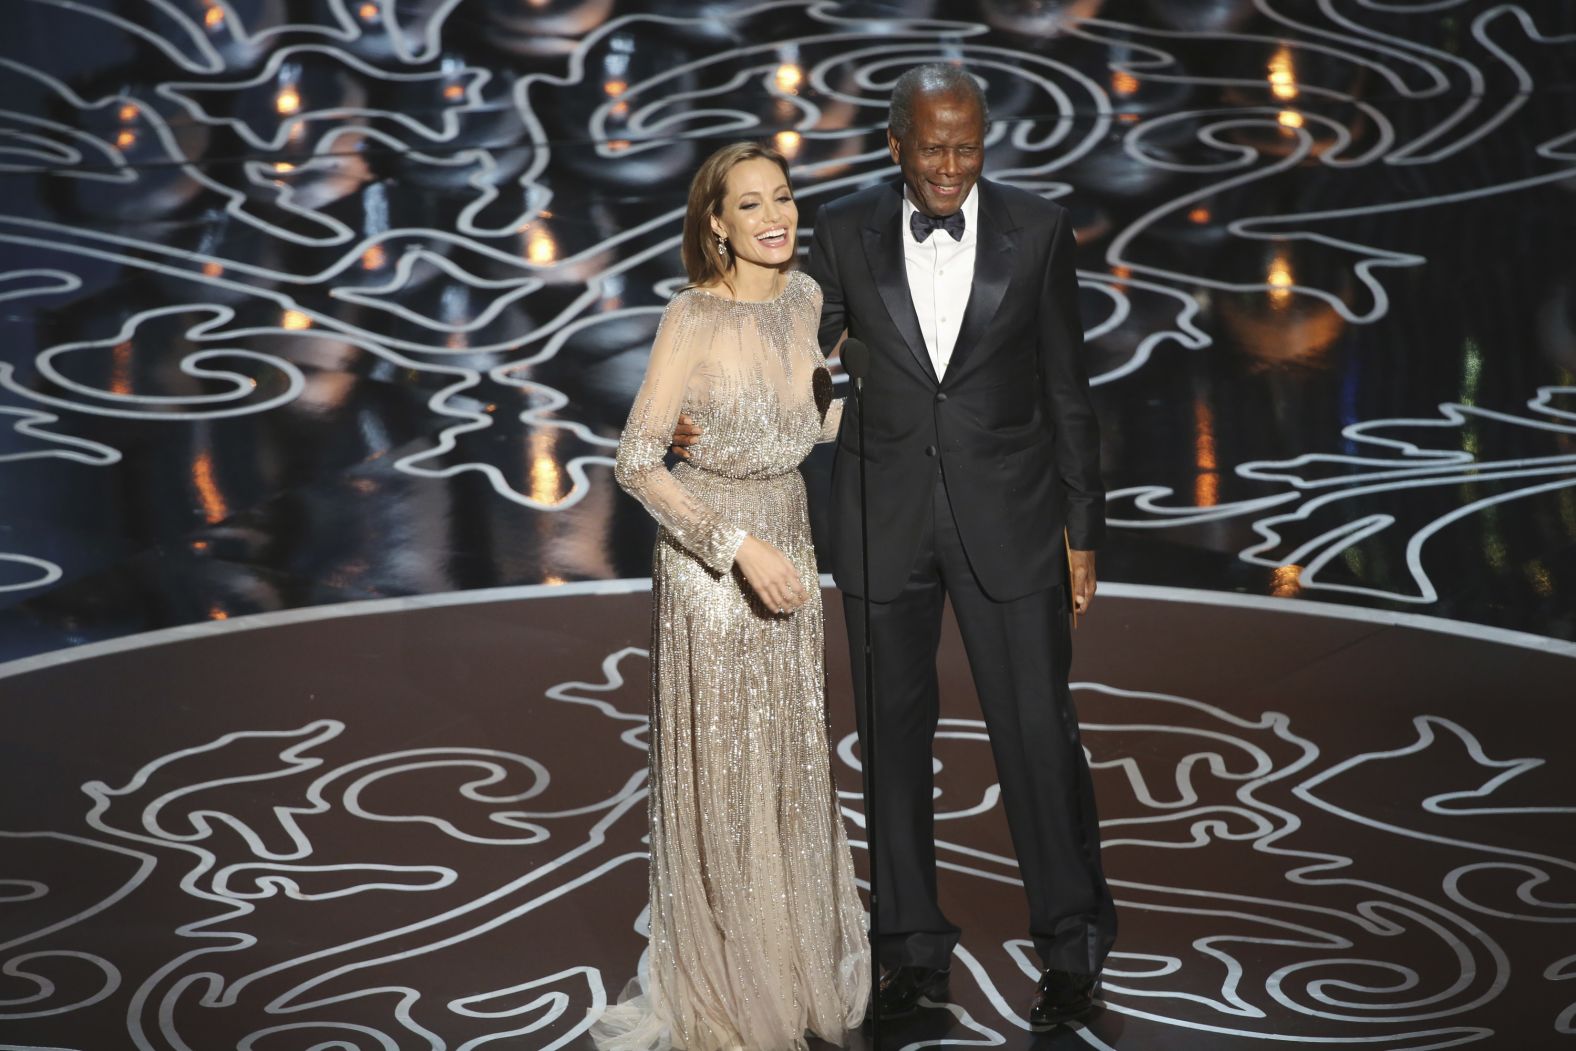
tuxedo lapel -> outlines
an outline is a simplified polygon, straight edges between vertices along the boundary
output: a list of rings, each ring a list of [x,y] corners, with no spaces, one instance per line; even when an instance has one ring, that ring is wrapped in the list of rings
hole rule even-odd
[[[993,185],[982,179],[976,185],[979,201],[975,263],[971,290],[947,373],[949,380],[964,370],[964,363],[981,352],[979,345],[991,322],[996,316],[1011,280],[1018,237],[1017,225],[994,191]]]
[[[862,231],[864,250],[882,300],[894,326],[925,375],[934,383],[937,379],[919,324],[907,278],[902,229],[902,193],[900,182],[869,215]]]

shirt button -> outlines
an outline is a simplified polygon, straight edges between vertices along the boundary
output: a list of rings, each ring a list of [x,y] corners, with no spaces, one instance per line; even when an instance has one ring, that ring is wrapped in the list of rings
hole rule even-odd
[[[933,445],[926,447],[924,451],[927,457],[935,457],[937,453],[937,448]]]
[[[948,395],[943,392],[938,392],[935,397],[935,401],[939,403],[947,401]]]

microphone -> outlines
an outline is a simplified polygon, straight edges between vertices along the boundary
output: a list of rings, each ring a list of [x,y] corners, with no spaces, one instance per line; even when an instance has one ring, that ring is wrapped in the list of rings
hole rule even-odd
[[[877,997],[880,977],[878,956],[880,937],[877,870],[876,755],[875,663],[871,634],[868,510],[866,480],[864,379],[868,373],[871,358],[868,346],[858,338],[847,338],[840,354],[843,368],[852,379],[857,412],[860,536],[861,551],[864,693],[863,702],[865,731],[862,746],[863,793],[866,810],[866,833],[870,879],[870,924],[869,937],[871,953],[871,1046],[879,1049],[881,1028]]]
[[[870,360],[870,353],[866,343],[856,338],[850,338],[845,341],[840,355],[843,368],[855,382],[856,386],[860,386],[868,371]]]

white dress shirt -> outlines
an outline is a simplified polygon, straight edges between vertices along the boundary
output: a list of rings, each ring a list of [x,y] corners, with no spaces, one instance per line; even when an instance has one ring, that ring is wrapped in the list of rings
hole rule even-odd
[[[905,186],[901,233],[909,288],[925,343],[938,379],[944,376],[953,353],[971,291],[978,238],[978,186],[972,188],[960,207],[965,219],[964,237],[956,242],[945,230],[937,229],[922,243],[916,242],[911,233],[910,216],[918,211]]]

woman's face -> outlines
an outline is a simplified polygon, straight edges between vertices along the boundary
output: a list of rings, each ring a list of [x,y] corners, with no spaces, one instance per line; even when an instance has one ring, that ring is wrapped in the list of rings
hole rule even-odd
[[[726,176],[721,215],[712,217],[712,231],[728,240],[731,255],[740,262],[778,270],[794,258],[797,230],[797,209],[786,177],[777,164],[767,158],[754,158],[735,165]]]

